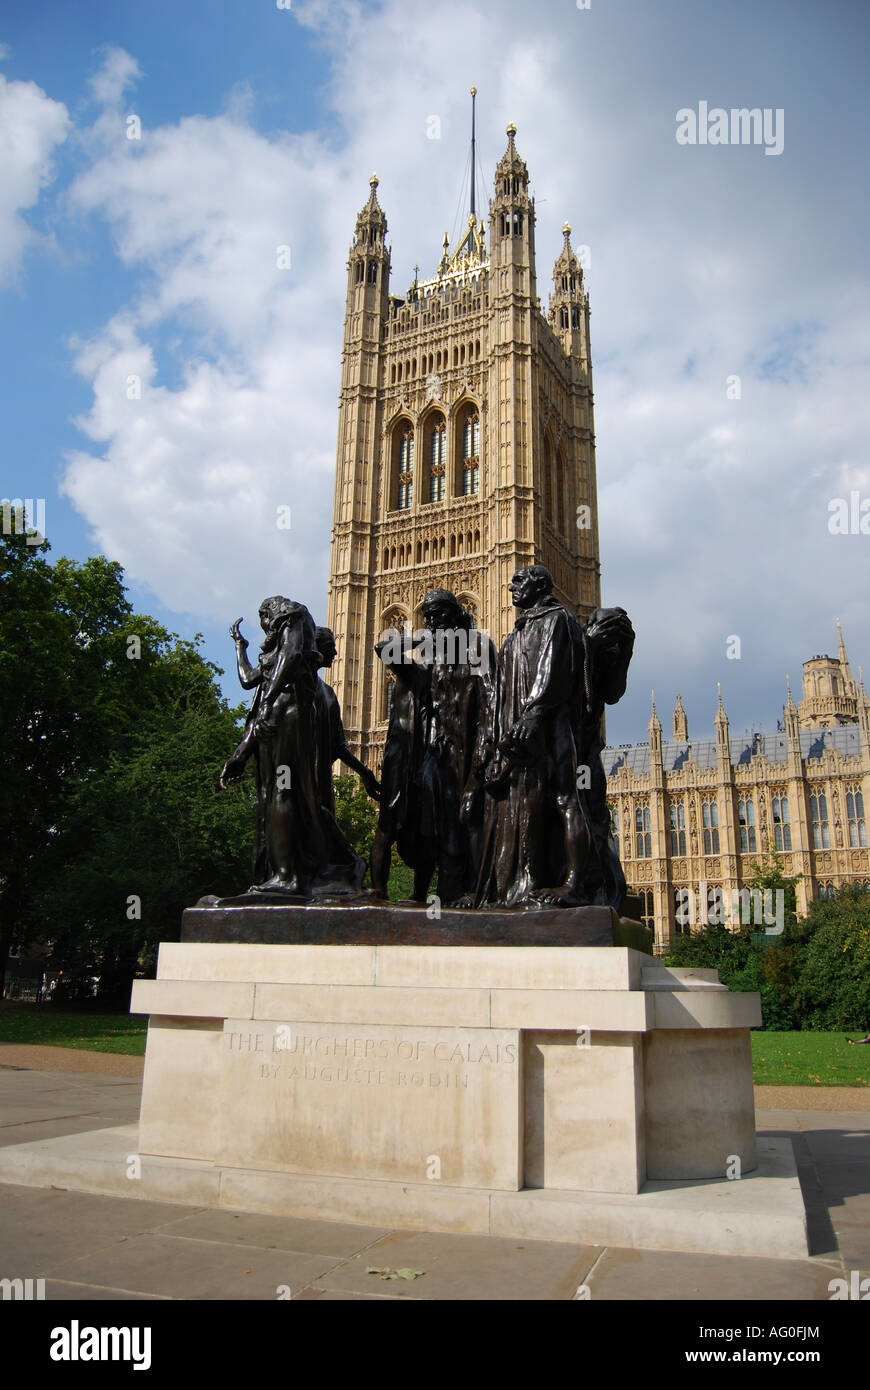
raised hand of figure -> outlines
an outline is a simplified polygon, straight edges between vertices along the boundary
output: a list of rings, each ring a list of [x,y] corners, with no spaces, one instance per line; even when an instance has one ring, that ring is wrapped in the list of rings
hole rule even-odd
[[[246,648],[249,642],[240,634],[240,625],[243,620],[240,616],[232,625],[230,629],[230,634],[236,644],[240,644]]]
[[[623,642],[634,640],[635,633],[627,613],[620,607],[610,609],[597,609],[591,616],[586,629],[587,637],[596,642],[606,643],[615,640]]]

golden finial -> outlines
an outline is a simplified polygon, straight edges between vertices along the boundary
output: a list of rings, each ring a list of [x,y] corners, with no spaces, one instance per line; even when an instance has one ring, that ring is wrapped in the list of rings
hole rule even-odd
[[[566,239],[569,238],[572,230],[570,223],[565,222],[562,227],[562,232]]]
[[[507,124],[506,132],[511,140],[516,133],[517,128],[513,120]]]
[[[379,183],[379,179],[377,173],[373,172],[371,176],[369,181],[370,185],[373,189],[376,189]]]
[[[470,90],[470,94],[474,97],[477,93],[477,89],[476,86],[472,86]]]

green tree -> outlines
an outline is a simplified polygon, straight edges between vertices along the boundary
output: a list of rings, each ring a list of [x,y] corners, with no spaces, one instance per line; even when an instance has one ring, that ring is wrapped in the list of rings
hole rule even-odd
[[[858,885],[843,888],[832,898],[812,903],[807,921],[807,940],[800,954],[795,989],[796,1008],[799,1013],[802,1027],[835,1030],[860,1029],[865,1032],[870,1026],[870,895]]]
[[[105,642],[130,614],[118,566],[98,556],[78,566],[64,560],[52,567],[46,559],[48,544],[29,545],[24,534],[0,534],[0,723],[3,758],[0,797],[0,987],[12,945],[25,943],[40,923],[33,902],[43,880],[46,853],[61,831],[70,788],[90,771],[101,756],[106,739],[101,706],[107,692],[103,683]]]
[[[73,981],[98,975],[105,995],[122,1000],[140,958],[148,958],[160,937],[177,937],[181,910],[204,893],[236,891],[250,882],[254,783],[226,791],[218,789],[218,770],[238,739],[241,711],[228,707],[216,681],[221,671],[200,655],[199,640],[182,641],[148,616],[132,614],[119,566],[98,556],[78,566],[65,558],[49,565],[46,545],[28,548],[23,537],[0,537],[0,719],[3,731],[4,776],[0,781],[0,966],[4,968],[10,946],[39,936],[53,939],[56,962]]]

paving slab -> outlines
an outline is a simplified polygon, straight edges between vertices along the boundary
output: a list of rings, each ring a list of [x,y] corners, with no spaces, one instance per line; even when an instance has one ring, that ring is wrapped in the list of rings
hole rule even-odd
[[[697,1301],[722,1300],[817,1300],[829,1298],[828,1282],[841,1274],[838,1264],[725,1256],[607,1248],[586,1281],[592,1300]]]
[[[600,1254],[598,1248],[551,1242],[523,1241],[487,1236],[392,1232],[353,1258],[333,1268],[313,1282],[313,1290],[361,1294],[389,1292],[392,1297],[415,1300],[513,1300],[532,1301],[571,1299]],[[365,1271],[372,1266],[395,1271],[401,1269],[422,1271],[420,1278],[388,1280]]]
[[[2,1219],[0,1223],[0,1262],[4,1273],[20,1269],[26,1271],[26,1277],[48,1277],[71,1260],[97,1254],[113,1245],[145,1232],[164,1230],[188,1214],[187,1210],[174,1205],[47,1188],[4,1185],[2,1189]]]
[[[265,1249],[273,1249],[344,1258],[353,1255],[389,1234],[383,1227],[369,1227],[344,1223],[269,1216],[250,1213],[208,1210],[174,1220],[171,1229],[172,1236],[211,1240],[218,1243],[255,1245]]]
[[[57,1265],[53,1271],[56,1277],[140,1293],[160,1294],[180,1300],[277,1300],[283,1289],[285,1298],[307,1286],[338,1261],[336,1256],[314,1255],[292,1251],[266,1250],[256,1246],[220,1243],[160,1234],[141,1234],[107,1247],[97,1253]]]
[[[50,1279],[45,1282],[45,1301],[64,1302],[97,1301],[140,1301],[157,1302],[170,1301],[166,1295],[156,1295],[132,1292],[126,1290],[107,1288],[61,1280]]]

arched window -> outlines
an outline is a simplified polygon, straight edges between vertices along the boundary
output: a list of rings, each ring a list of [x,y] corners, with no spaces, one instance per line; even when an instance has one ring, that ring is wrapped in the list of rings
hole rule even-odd
[[[368,265],[368,283],[373,285],[377,283],[377,276],[378,266],[376,261],[371,261]]]
[[[704,921],[709,925],[723,925],[725,918],[722,888],[715,885],[708,885],[706,904],[700,903],[701,910],[704,915]]]
[[[643,803],[637,805],[635,809],[635,823],[636,857],[641,858],[651,857],[651,825],[649,804]]]
[[[552,451],[549,436],[545,434],[544,439],[543,464],[543,509],[544,519],[554,524],[553,508],[553,466]]]
[[[654,894],[652,889],[641,889],[638,895],[640,899],[642,919],[647,928],[654,932],[655,928],[654,901]]]
[[[574,306],[571,309],[571,325],[572,329],[580,329],[580,312],[578,307]]]
[[[811,793],[810,800],[813,841],[814,849],[830,849],[830,835],[826,796],[824,792],[819,791]]]
[[[754,802],[752,796],[743,796],[738,799],[738,817],[741,852],[755,852],[757,847],[756,842],[755,817]]]
[[[693,890],[686,888],[676,888],[674,892],[674,929],[676,934],[690,934],[691,930],[693,913],[692,904]]]
[[[461,491],[463,496],[477,495],[479,491],[480,467],[480,419],[476,410],[469,408],[461,421],[459,438],[462,464]]]
[[[428,502],[435,502],[443,500],[446,494],[446,425],[443,417],[435,416],[431,421],[428,432],[428,462],[429,466],[428,489]]]
[[[849,828],[849,846],[854,847],[863,847],[867,845],[866,828],[864,814],[863,793],[858,785],[849,785],[846,790],[846,796],[847,816]]]
[[[408,421],[403,421],[397,431],[396,440],[397,500],[396,505],[398,509],[410,509],[413,499],[413,480],[415,444],[413,428]]]
[[[719,854],[718,806],[715,799],[705,799],[702,803],[702,820],[705,855]]]
[[[565,490],[567,483],[567,472],[563,453],[560,448],[557,455],[556,470],[554,481],[556,496],[556,524],[560,535],[565,535]]]
[[[779,791],[772,796],[772,814],[774,829],[774,842],[777,850],[791,850],[790,818],[787,794]]]
[[[676,856],[686,856],[685,807],[683,802],[671,803],[670,812],[670,823],[671,855]]]

